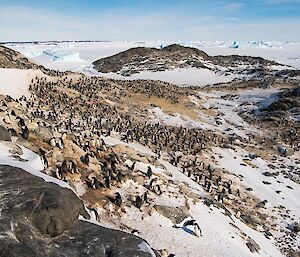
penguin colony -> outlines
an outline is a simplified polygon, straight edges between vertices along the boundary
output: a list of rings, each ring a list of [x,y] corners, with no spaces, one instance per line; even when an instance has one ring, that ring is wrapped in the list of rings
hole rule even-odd
[[[179,88],[167,83],[148,81],[124,81],[108,80],[100,78],[74,77],[60,75],[58,80],[35,77],[30,86],[31,98],[23,97],[15,100],[8,96],[1,98],[1,108],[3,119],[3,123],[13,137],[19,137],[25,145],[39,153],[44,164],[46,173],[69,183],[83,181],[87,189],[87,193],[83,197],[89,207],[91,214],[96,220],[100,220],[99,208],[111,212],[124,212],[124,206],[133,206],[142,212],[152,205],[150,195],[159,196],[165,194],[164,182],[152,171],[151,162],[155,164],[158,159],[162,158],[179,169],[186,176],[203,187],[215,202],[230,207],[238,218],[246,215],[245,199],[248,197],[247,192],[240,188],[227,178],[223,171],[214,168],[213,161],[209,162],[203,157],[203,152],[215,146],[224,147],[229,147],[235,144],[235,140],[229,136],[217,134],[211,131],[181,127],[175,127],[152,123],[140,114],[145,110],[129,107],[123,104],[131,94],[142,94],[147,97],[157,97],[174,104],[178,103],[179,97],[193,94],[193,89],[187,89]],[[125,164],[127,157],[117,152],[105,142],[104,138],[117,134],[124,143],[139,143],[152,149],[156,156],[153,160],[149,160],[149,166],[145,172],[141,172],[135,168],[136,160],[129,166]],[[127,196],[121,194],[122,185],[131,179],[136,181],[136,177],[143,177],[139,182],[145,188],[144,193]],[[195,220],[190,220],[185,226],[191,226],[195,236],[200,238],[202,234],[200,226]],[[240,138],[240,142],[247,143],[254,139],[249,136],[249,140]],[[264,207],[253,201],[253,206],[257,208]],[[288,246],[295,247],[295,241],[291,240]],[[271,230],[271,225],[265,224],[266,231]],[[169,253],[161,256],[174,256]],[[300,140],[293,134],[293,139]]]

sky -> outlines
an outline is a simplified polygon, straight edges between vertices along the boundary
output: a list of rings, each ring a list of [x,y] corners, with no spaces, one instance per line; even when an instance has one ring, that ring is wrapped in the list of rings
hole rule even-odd
[[[77,40],[101,40],[105,41],[124,40],[133,41],[156,40],[186,40],[191,41],[202,40],[213,41],[217,40],[222,41],[235,40],[246,41],[300,41],[300,0],[246,0],[242,1],[216,0],[80,0],[5,0],[0,0],[0,42],[19,41]]]

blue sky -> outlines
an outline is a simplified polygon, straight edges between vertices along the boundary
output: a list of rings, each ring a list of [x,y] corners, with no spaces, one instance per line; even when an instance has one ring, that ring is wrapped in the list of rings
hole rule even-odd
[[[265,40],[300,41],[300,0],[254,0],[250,1],[206,0],[89,0],[82,1],[76,0],[12,0],[6,1],[0,0],[0,41],[63,40]]]

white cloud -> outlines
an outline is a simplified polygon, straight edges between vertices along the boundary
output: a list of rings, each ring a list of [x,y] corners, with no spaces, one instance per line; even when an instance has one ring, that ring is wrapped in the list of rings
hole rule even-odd
[[[160,40],[259,40],[288,40],[292,41],[300,40],[300,35],[294,30],[300,26],[300,19],[267,20],[252,22],[240,20],[234,17],[229,17],[221,18],[210,15],[204,15],[192,16],[187,13],[185,14],[174,11],[130,15],[130,12],[105,12],[99,13],[90,17],[64,15],[58,12],[35,9],[24,7],[11,7],[0,7],[0,22],[1,26],[0,35],[0,41],[26,41],[49,40]],[[227,11],[232,12],[238,8],[242,8],[244,6],[237,4],[227,5]]]

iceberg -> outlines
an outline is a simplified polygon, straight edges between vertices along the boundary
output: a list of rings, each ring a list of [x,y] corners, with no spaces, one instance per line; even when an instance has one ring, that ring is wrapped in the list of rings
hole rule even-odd
[[[51,61],[57,61],[76,62],[83,61],[80,57],[79,52],[71,52],[55,51],[48,49],[41,51],[33,51],[23,52],[24,55],[29,58],[38,58],[46,56],[46,57],[50,58]]]
[[[235,40],[232,44],[231,48],[238,48],[239,47],[239,43],[236,41]]]
[[[252,47],[261,48],[272,48],[272,44],[271,46],[269,43],[266,43],[262,41],[259,42],[255,41],[251,41],[253,42],[249,42]]]

